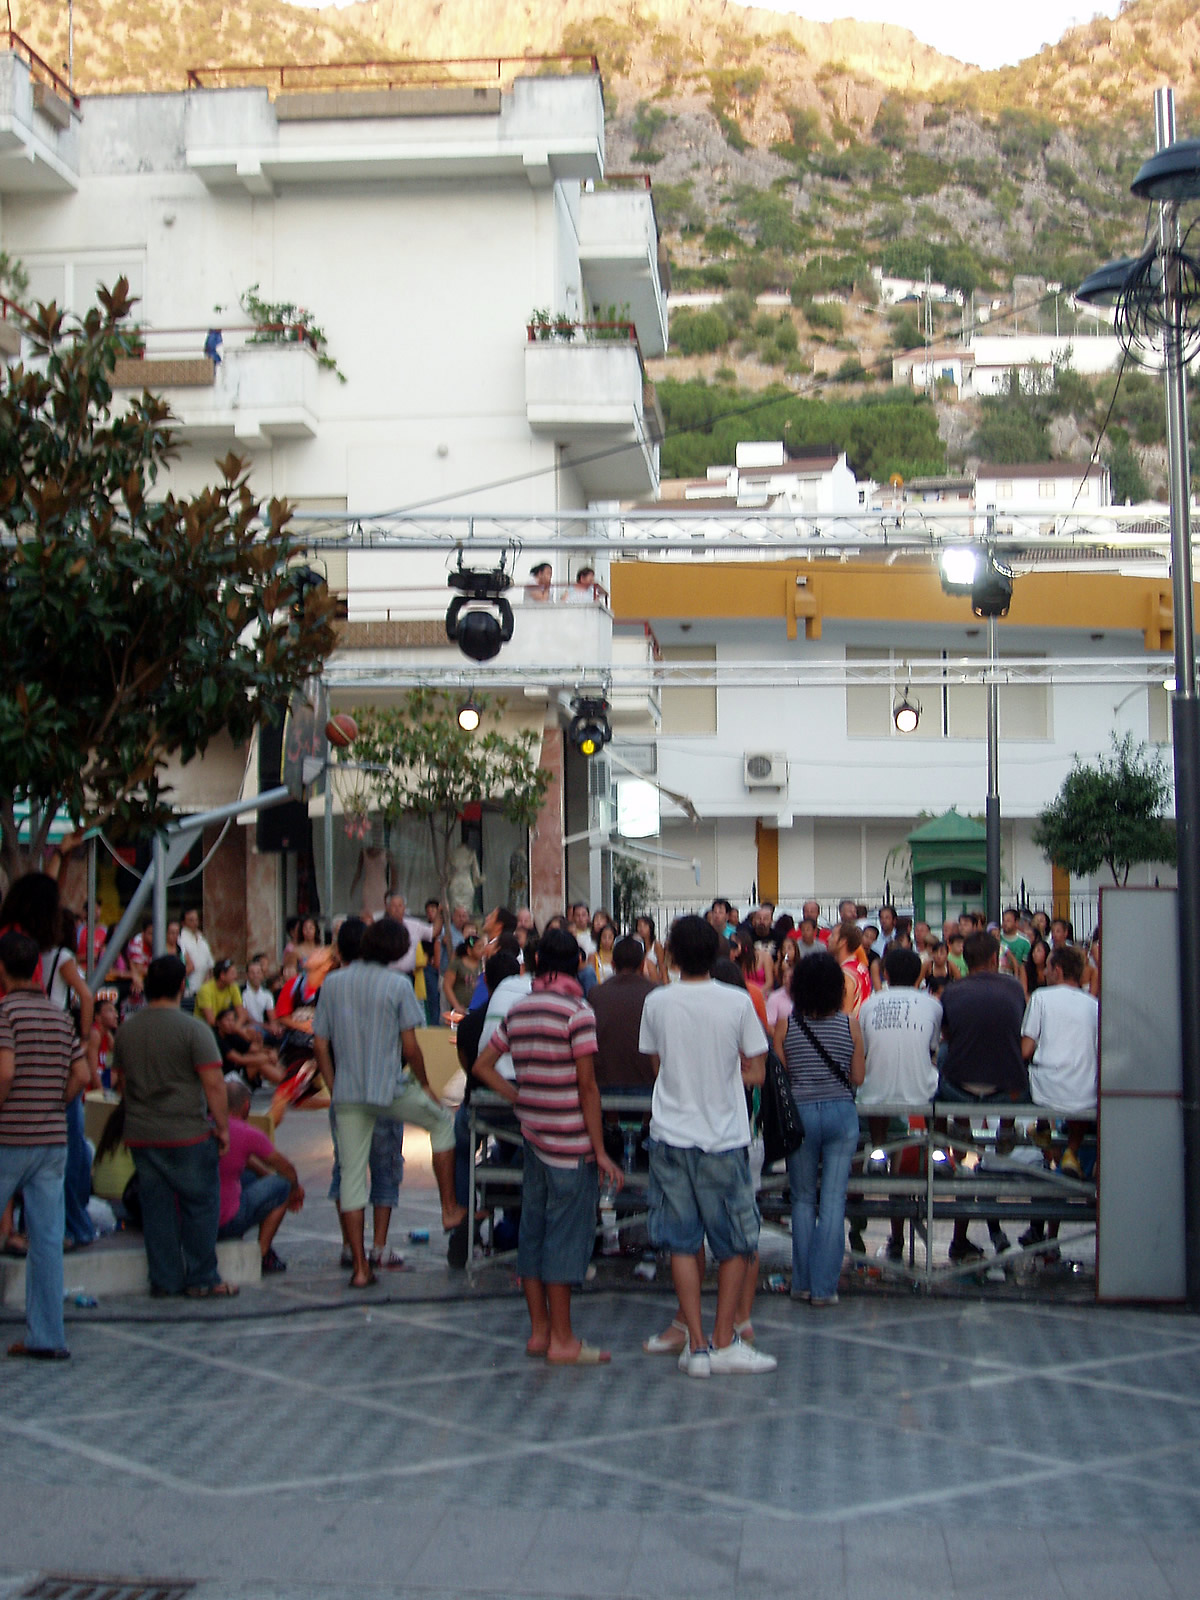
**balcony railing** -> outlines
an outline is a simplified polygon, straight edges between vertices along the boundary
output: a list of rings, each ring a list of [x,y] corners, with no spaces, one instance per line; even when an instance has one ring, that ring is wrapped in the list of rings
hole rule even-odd
[[[31,79],[35,84],[49,89],[67,103],[74,115],[79,116],[81,111],[81,101],[68,84],[21,36],[10,28],[4,32],[0,32],[0,41],[7,40],[6,49],[24,60],[29,69]]]
[[[562,53],[513,57],[390,59],[321,63],[236,63],[192,67],[187,70],[188,88],[205,89],[262,86],[273,92],[456,87],[503,86],[519,76],[545,75],[548,69],[558,68],[562,75],[601,74],[595,54]]]

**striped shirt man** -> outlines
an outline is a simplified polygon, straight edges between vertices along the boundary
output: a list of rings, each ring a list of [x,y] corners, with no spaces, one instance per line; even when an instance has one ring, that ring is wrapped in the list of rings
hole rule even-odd
[[[573,978],[557,974],[535,979],[530,996],[513,1006],[488,1042],[499,1054],[511,1053],[519,1096],[515,1107],[525,1138],[547,1165],[568,1168],[595,1157],[580,1103],[576,1060],[597,1054],[595,1015],[583,999],[581,986]]]
[[[38,989],[11,990],[0,1002],[0,1049],[14,1052],[16,1069],[11,1088],[0,1106],[0,1146],[62,1145],[66,1143],[65,1093],[72,1062],[84,1056],[84,1047],[75,1034],[70,1018]]]

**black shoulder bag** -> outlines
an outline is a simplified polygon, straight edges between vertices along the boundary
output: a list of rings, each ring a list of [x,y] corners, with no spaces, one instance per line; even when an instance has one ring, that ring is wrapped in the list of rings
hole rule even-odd
[[[769,1165],[788,1156],[801,1146],[804,1138],[804,1128],[795,1103],[785,1065],[769,1045],[766,1058],[766,1073],[760,1096],[760,1127],[764,1150],[764,1165]]]

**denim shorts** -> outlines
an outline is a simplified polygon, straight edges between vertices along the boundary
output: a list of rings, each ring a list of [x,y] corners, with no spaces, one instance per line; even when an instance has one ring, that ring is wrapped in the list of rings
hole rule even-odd
[[[557,1285],[582,1285],[592,1255],[597,1226],[598,1178],[596,1163],[582,1158],[574,1168],[549,1167],[530,1145],[525,1148],[517,1269],[518,1275]]]
[[[696,1147],[676,1147],[651,1139],[647,1229],[651,1244],[674,1254],[697,1254],[707,1236],[712,1255],[719,1262],[753,1255],[758,1248],[760,1221],[751,1179],[747,1146],[709,1154]]]
[[[370,1184],[369,1201],[371,1206],[395,1208],[398,1204],[404,1168],[403,1145],[404,1123],[392,1119],[378,1118],[372,1132],[369,1159]],[[337,1152],[335,1108],[331,1104],[329,1111],[331,1130],[334,1135],[334,1160],[328,1197],[336,1203],[340,1197],[340,1169]]]
[[[270,1213],[289,1201],[292,1185],[280,1174],[274,1172],[264,1175],[244,1174],[238,1210],[230,1220],[218,1228],[218,1239],[241,1239],[253,1228],[261,1224]]]

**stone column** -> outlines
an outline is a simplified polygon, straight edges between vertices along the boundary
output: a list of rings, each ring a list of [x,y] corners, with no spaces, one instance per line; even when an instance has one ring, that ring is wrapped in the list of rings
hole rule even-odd
[[[564,767],[564,748],[563,733],[555,714],[549,714],[545,723],[539,766],[552,776],[537,822],[531,836],[531,868],[530,903],[537,926],[542,929],[550,917],[563,912],[565,906],[564,801],[563,773]]]
[[[247,829],[234,823],[204,870],[202,919],[205,935],[215,958],[231,957],[244,970],[247,951]],[[203,851],[210,851],[219,834],[219,827],[204,829]]]
[[[282,858],[278,853],[258,852],[254,845],[253,828],[245,829],[247,836],[246,886],[246,948],[247,959],[257,951],[264,951],[273,962],[282,948],[282,929],[280,917],[280,874]]]

